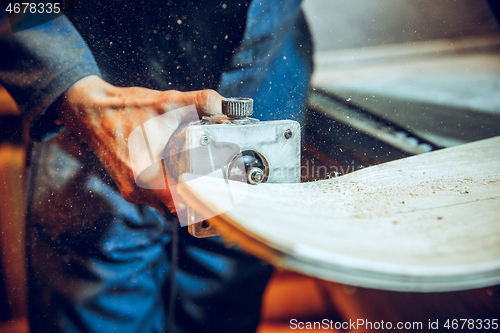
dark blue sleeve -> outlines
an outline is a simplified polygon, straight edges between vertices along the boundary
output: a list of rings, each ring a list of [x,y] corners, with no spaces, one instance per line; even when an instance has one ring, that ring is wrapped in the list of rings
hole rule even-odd
[[[50,105],[66,90],[81,78],[91,75],[100,75],[99,70],[91,53],[79,34],[65,16],[61,16],[53,20],[33,28],[13,33],[2,2],[0,17],[0,84],[4,86],[12,96],[19,106],[26,120],[39,122],[41,117]]]
[[[300,6],[302,0],[254,0],[248,11],[245,33],[242,40],[221,78],[218,91],[224,96],[242,96],[254,98],[254,112],[253,116],[261,120],[293,119],[302,122],[304,115],[309,84],[313,69],[312,55],[313,47],[309,30]]]

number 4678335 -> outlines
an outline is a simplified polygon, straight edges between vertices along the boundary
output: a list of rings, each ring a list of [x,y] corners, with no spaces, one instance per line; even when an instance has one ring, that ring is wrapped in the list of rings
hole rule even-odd
[[[464,329],[490,329],[495,330],[499,328],[498,319],[475,319],[477,320],[471,319],[451,319],[453,320],[448,319],[443,326],[448,329],[452,329],[454,330],[459,329],[463,330]]]
[[[57,14],[61,12],[60,3],[50,3],[52,2],[42,3],[26,2],[24,3],[9,3],[6,8],[6,12],[10,14],[15,13],[15,14],[22,13],[31,13],[33,14],[38,13],[42,14],[45,13],[49,14],[53,13]]]

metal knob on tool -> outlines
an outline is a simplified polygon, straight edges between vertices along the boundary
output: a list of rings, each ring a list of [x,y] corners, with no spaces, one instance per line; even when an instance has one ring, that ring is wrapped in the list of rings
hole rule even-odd
[[[249,98],[226,98],[222,100],[222,113],[230,118],[238,119],[248,117],[253,114],[253,99]]]

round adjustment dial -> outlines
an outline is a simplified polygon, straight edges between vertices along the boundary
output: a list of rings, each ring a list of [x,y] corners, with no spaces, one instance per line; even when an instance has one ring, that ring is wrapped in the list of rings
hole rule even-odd
[[[249,98],[226,98],[222,100],[222,113],[227,116],[231,118],[244,118],[253,115],[253,99]]]

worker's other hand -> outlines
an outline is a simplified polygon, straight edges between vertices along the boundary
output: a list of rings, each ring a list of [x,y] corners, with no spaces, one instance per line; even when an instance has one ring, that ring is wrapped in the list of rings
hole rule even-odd
[[[165,206],[175,214],[174,198],[178,204],[177,193],[171,193],[168,187],[162,190],[144,189],[136,185],[133,172],[127,143],[127,139],[132,131],[149,120],[170,111],[176,110],[185,106],[195,105],[199,116],[215,114],[221,112],[221,104],[222,96],[212,90],[205,90],[189,92],[181,92],[172,90],[163,92],[139,87],[122,88],[113,86],[96,76],[89,76],[80,80],[69,89],[55,102],[54,107],[64,125],[73,132],[91,148],[113,179],[122,195],[128,201],[135,204],[147,204],[165,213]],[[187,118],[190,116],[187,112],[183,121],[196,120]],[[172,180],[168,176],[169,185]]]

